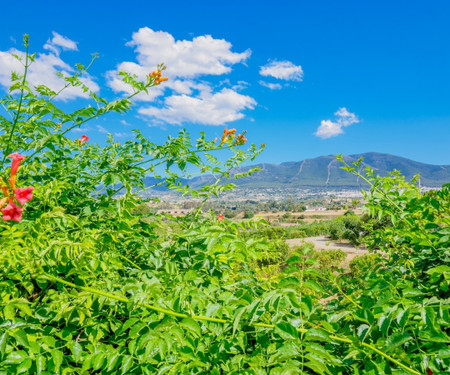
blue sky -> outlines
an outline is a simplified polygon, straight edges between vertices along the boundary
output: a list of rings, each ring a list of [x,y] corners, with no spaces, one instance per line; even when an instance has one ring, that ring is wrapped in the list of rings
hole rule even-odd
[[[36,81],[47,79],[49,85],[59,85],[52,74],[57,70],[67,70],[77,62],[88,63],[91,53],[98,52],[100,57],[93,66],[87,81],[102,95],[111,99],[125,94],[115,78],[119,68],[125,68],[140,75],[150,72],[159,61],[168,64],[169,82],[154,91],[150,97],[140,98],[133,112],[124,117],[112,116],[91,123],[81,132],[90,136],[93,141],[102,142],[107,131],[115,134],[119,140],[126,140],[132,128],[137,128],[156,142],[184,127],[194,134],[204,130],[211,138],[220,136],[224,127],[246,130],[249,141],[268,145],[258,161],[278,163],[337,153],[350,154],[373,151],[390,153],[433,164],[450,164],[450,3],[446,1],[269,1],[164,1],[133,1],[126,3],[116,1],[66,2],[49,0],[44,2],[22,0],[3,3],[0,24],[0,88],[5,88],[11,63],[7,56],[11,49],[21,49],[22,34],[27,33],[31,36],[31,49],[40,54],[40,65],[35,68],[34,77]],[[60,105],[82,105],[87,102],[74,90]]]

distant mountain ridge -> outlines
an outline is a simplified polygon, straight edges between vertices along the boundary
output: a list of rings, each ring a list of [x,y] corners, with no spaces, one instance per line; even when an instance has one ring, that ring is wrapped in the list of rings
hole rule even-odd
[[[252,185],[256,187],[341,187],[358,188],[362,186],[357,177],[341,169],[343,164],[336,159],[335,155],[327,155],[296,162],[286,162],[278,165],[264,163],[256,165],[262,169],[252,176],[238,180],[237,185],[251,187]],[[374,169],[376,173],[384,176],[395,169],[400,171],[409,181],[415,174],[420,174],[420,182],[422,186],[437,187],[450,182],[450,165],[431,165],[418,162],[405,158],[388,154],[372,152],[344,156],[344,160],[349,164],[363,157],[362,168],[369,166]],[[236,170],[236,173],[256,166],[252,166]]]
[[[307,159],[297,162],[287,162],[279,164],[262,163],[255,165],[234,169],[233,174],[242,172],[258,166],[261,170],[248,177],[232,180],[237,186],[248,188],[359,188],[364,187],[363,183],[355,176],[341,169],[343,164],[336,160],[335,154]],[[421,186],[438,187],[450,182],[450,165],[432,165],[418,162],[398,156],[374,152],[365,153],[344,156],[344,160],[349,164],[363,156],[362,168],[369,166],[375,170],[376,174],[384,176],[395,169],[400,171],[408,180],[419,173]],[[212,176],[201,176],[188,181],[191,186],[200,186],[213,181]]]

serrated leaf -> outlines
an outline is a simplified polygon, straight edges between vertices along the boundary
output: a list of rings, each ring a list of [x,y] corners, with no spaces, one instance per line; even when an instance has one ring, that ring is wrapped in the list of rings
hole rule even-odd
[[[407,332],[398,332],[391,335],[390,335],[386,341],[385,349],[389,351],[397,347],[402,345],[407,342],[411,339],[411,335]]]
[[[406,323],[408,320],[410,312],[411,311],[407,308],[406,310],[400,310],[396,318],[396,320],[400,327],[403,328],[405,327]]]
[[[127,373],[132,367],[134,363],[133,358],[130,356],[124,356],[122,360],[121,367],[121,374],[123,375]]]
[[[318,362],[314,362],[308,361],[304,363],[304,365],[312,370],[316,373],[322,375],[328,373],[326,366],[322,363]]]
[[[51,352],[52,359],[55,366],[55,371],[59,371],[61,365],[63,361],[63,358],[64,356],[62,351],[55,349],[54,348]]]
[[[306,280],[303,284],[303,286],[308,288],[311,289],[317,293],[322,294],[324,291],[320,284],[313,280]]]
[[[388,331],[391,321],[391,320],[390,316],[382,315],[381,315],[379,319],[378,324],[380,331],[383,335],[386,335]]]
[[[120,357],[119,353],[115,353],[115,354],[108,356],[107,361],[107,371],[113,371]]]
[[[298,333],[296,329],[290,324],[286,322],[283,322],[276,324],[276,331],[283,339],[294,340],[298,339]]]
[[[40,374],[45,370],[47,361],[44,355],[38,355],[36,359],[36,369],[38,374]]]
[[[357,335],[360,340],[360,341],[364,341],[369,331],[370,327],[368,324],[363,324],[359,326],[357,330]]]
[[[316,328],[312,328],[307,331],[304,337],[304,340],[309,341],[318,341],[329,342],[331,341],[328,334],[324,331]]]
[[[4,332],[0,337],[0,359],[5,353],[6,347],[8,340],[9,336],[8,332]]]
[[[201,334],[201,328],[199,324],[194,319],[190,318],[185,318],[181,321],[181,325],[196,336],[200,336]]]

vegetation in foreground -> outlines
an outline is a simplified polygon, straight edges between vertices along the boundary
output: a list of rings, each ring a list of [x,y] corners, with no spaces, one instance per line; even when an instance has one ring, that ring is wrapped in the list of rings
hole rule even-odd
[[[0,118],[2,159],[3,220],[0,226],[0,374],[349,374],[438,374],[450,371],[449,329],[450,237],[450,186],[424,194],[397,174],[377,178],[370,169],[364,178],[372,187],[366,195],[370,246],[387,254],[382,259],[372,258],[368,269],[358,265],[359,277],[319,271],[308,247],[290,254],[280,274],[267,278],[260,276],[258,265],[274,247],[273,241],[248,237],[245,232],[262,224],[252,220],[235,223],[220,217],[203,218],[199,210],[168,225],[156,214],[149,218],[137,212],[141,201],[137,192],[144,187],[144,174],[153,174],[165,185],[204,200],[232,187],[218,183],[236,166],[260,152],[254,145],[246,152],[241,150],[244,140],[225,130],[221,143],[206,140],[203,135],[194,142],[185,131],[161,145],[153,144],[136,131],[136,139],[120,145],[111,138],[105,148],[90,144],[88,139],[69,139],[69,131],[109,112],[127,112],[133,96],[163,82],[159,69],[142,82],[124,72],[123,79],[136,90],[130,97],[109,102],[90,92],[95,105],[66,114],[52,102],[57,94],[44,86],[29,88],[25,75],[34,55],[26,55],[23,74],[14,74],[11,94],[0,101],[7,114]],[[214,173],[217,182],[195,191],[180,184],[179,176],[187,175],[188,166]],[[66,77],[67,86],[83,86],[80,77],[87,69],[79,64],[76,76]],[[232,155],[222,163],[212,153],[222,148]],[[158,165],[166,165],[168,178],[161,178],[155,171]],[[359,163],[343,166],[351,173],[358,173]],[[10,169],[8,155],[14,159]]]

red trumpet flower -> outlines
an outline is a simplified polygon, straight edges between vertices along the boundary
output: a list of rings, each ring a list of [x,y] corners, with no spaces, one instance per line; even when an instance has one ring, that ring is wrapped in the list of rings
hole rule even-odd
[[[34,189],[34,187],[30,187],[32,186],[25,188],[18,188],[14,189],[15,196],[18,202],[22,205],[23,205],[27,202],[32,200],[33,196],[32,192]]]
[[[1,211],[3,214],[3,221],[7,221],[11,220],[19,222],[21,221],[22,217],[23,208],[19,206],[17,206],[14,202],[10,202],[5,208],[1,209]]]
[[[9,155],[7,156],[13,159],[12,161],[11,170],[11,178],[15,176],[20,165],[21,161],[23,161],[25,157],[24,155],[21,155],[16,152]]]

